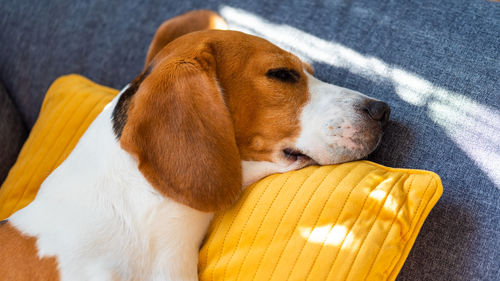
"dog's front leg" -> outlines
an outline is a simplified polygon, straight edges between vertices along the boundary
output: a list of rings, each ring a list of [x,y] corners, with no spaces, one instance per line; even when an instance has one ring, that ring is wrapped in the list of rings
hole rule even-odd
[[[167,203],[156,209],[150,220],[150,247],[151,253],[154,258],[152,269],[152,276],[151,280],[193,281],[198,280],[197,266],[199,249],[213,215],[212,213],[205,213],[177,203],[170,200]]]
[[[197,269],[198,257],[198,251],[183,249],[181,254],[180,252],[174,253],[178,256],[170,256],[157,259],[158,263],[154,266],[151,280],[156,281],[166,281],[164,280],[173,281],[197,281],[198,279]],[[170,254],[174,254],[173,252]]]

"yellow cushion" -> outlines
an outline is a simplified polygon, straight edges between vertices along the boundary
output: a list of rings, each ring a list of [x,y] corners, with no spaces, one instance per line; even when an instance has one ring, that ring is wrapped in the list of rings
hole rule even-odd
[[[442,193],[440,178],[431,172],[387,168],[365,160],[343,164],[320,167],[310,167],[297,171],[270,176],[247,188],[242,198],[232,209],[216,214],[205,243],[200,252],[199,272],[201,281],[217,280],[394,280],[410,250],[421,226],[427,215]],[[67,75],[56,80],[48,91],[38,119],[14,166],[0,189],[0,219],[4,219],[33,200],[41,183],[68,155],[91,122],[119,91],[98,85],[78,75]]]
[[[201,280],[394,280],[401,268],[427,215],[443,193],[440,178],[432,172],[389,168],[367,161],[358,161],[344,164],[308,168],[283,174],[272,175],[249,187],[235,206],[226,212],[216,214],[205,243],[201,250],[199,268]]]

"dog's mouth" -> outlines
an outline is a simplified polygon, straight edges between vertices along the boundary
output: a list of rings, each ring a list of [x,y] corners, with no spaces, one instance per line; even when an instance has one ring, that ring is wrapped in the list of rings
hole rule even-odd
[[[295,166],[304,166],[317,164],[320,165],[330,165],[364,159],[378,148],[382,140],[383,133],[383,129],[378,129],[377,132],[371,133],[364,132],[354,134],[353,136],[343,137],[336,136],[332,142],[326,142],[320,143],[310,149],[302,149],[289,146],[281,150],[282,158],[286,160],[289,163],[294,163]]]
[[[282,151],[286,159],[287,159],[294,162],[299,161],[313,161],[313,159],[309,156],[305,154],[300,150],[295,148],[286,148]]]

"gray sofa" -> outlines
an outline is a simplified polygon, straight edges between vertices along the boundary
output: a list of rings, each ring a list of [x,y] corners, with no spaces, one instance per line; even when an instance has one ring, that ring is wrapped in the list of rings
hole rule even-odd
[[[381,147],[368,159],[389,166],[433,170],[443,178],[444,194],[430,214],[397,280],[500,280],[500,3],[483,0],[411,1],[379,0],[300,1],[242,0],[135,1],[99,0],[76,1],[56,0],[47,1],[3,0],[0,9],[0,163],[0,183],[4,179],[37,117],[44,95],[52,81],[63,74],[78,73],[104,85],[121,88],[140,72],[148,45],[157,27],[163,20],[192,9],[208,8],[220,12],[233,28],[256,34],[296,53],[312,63],[319,79],[357,90],[388,102],[392,108],[392,117]]]

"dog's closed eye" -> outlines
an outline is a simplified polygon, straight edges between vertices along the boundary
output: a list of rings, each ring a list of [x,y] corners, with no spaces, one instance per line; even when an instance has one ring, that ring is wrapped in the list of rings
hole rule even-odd
[[[295,83],[299,81],[300,79],[300,74],[296,71],[292,69],[284,68],[277,68],[275,69],[271,69],[267,71],[266,76],[273,79],[276,79],[283,82],[290,83]]]

